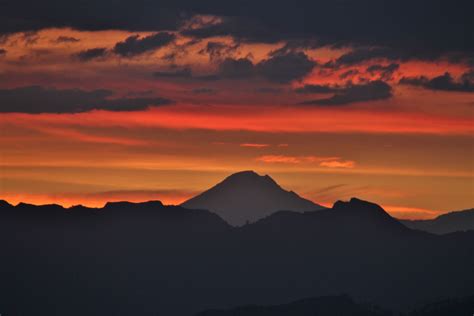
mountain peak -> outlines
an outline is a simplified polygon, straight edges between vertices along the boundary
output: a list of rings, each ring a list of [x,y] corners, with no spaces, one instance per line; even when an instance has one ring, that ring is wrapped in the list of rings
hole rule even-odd
[[[362,213],[369,214],[373,214],[390,216],[384,209],[377,204],[363,200],[353,197],[347,202],[340,200],[334,203],[333,210],[340,212],[348,212],[361,214]]]
[[[6,201],[4,200],[0,200],[0,208],[7,208],[12,207],[12,205]]]
[[[395,219],[388,214],[382,207],[377,204],[356,198],[352,197],[348,202],[342,201],[337,201],[333,206],[332,210],[345,217],[354,219],[355,220],[360,220],[369,221],[378,225],[388,225],[393,226],[399,228],[404,226]]]
[[[230,184],[237,185],[241,184],[250,185],[264,185],[279,186],[270,176],[266,175],[260,175],[254,171],[250,170],[246,170],[248,171],[243,171],[232,174],[224,179],[220,184]]]
[[[290,210],[301,212],[318,210],[324,208],[308,200],[302,198],[292,191],[286,191],[281,187],[268,175],[263,176],[253,171],[249,170],[235,173],[227,177],[221,182],[208,190],[182,204],[183,207],[195,209],[206,209],[219,215],[231,224],[239,226],[249,222],[253,222],[270,214],[282,210]]]

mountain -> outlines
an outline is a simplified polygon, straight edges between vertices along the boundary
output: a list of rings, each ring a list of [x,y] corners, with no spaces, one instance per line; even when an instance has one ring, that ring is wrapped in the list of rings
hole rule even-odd
[[[474,230],[474,209],[468,209],[470,210],[458,211],[449,213],[441,215],[434,219],[430,220],[400,220],[403,224],[410,228],[430,232],[436,234],[445,234],[454,232],[459,231],[463,231]]]
[[[467,316],[472,316],[474,308],[474,296],[468,296],[470,297],[455,298],[439,300],[425,305],[413,311],[409,316],[444,316],[448,315]]]
[[[281,210],[290,210],[298,212],[321,210],[323,207],[299,196],[294,191],[287,191],[282,188],[268,175],[261,176],[252,171],[244,171],[231,175],[210,189],[182,203],[181,206],[191,209],[204,209],[209,210],[217,214],[232,225],[240,226],[248,222],[254,222],[259,219]]]
[[[347,295],[329,296],[309,298],[296,301],[287,304],[271,305],[248,305],[236,307],[231,309],[213,310],[207,310],[199,313],[195,316],[289,316],[315,316],[313,315],[324,316],[342,315],[363,316],[391,316],[396,314],[373,305],[357,303]],[[467,316],[471,316],[474,309],[474,296],[469,297],[438,300],[415,309],[407,313],[401,314],[407,316],[444,316],[448,315]]]
[[[247,305],[225,310],[209,310],[198,313],[196,316],[282,316],[312,316],[316,315],[321,316],[344,315],[359,316],[391,316],[392,314],[375,307],[368,305],[355,303],[350,297],[342,295],[340,296],[329,296],[325,297],[309,298],[285,304],[264,306],[260,305]]]
[[[204,210],[192,210],[177,206],[166,206],[159,202],[133,203],[124,202],[108,203],[104,208],[89,208],[81,206],[66,208],[56,205],[37,206],[26,204],[14,206],[0,201],[0,312],[6,315],[152,315],[189,316],[211,308],[220,310],[250,304],[262,306],[278,305],[305,297],[338,296],[346,293],[356,302],[368,302],[396,312],[409,310],[438,298],[464,297],[474,294],[474,231],[439,235],[409,229],[390,216],[378,205],[355,198],[345,202],[336,202],[332,208],[314,212],[279,211],[248,225],[234,228],[214,213]]]

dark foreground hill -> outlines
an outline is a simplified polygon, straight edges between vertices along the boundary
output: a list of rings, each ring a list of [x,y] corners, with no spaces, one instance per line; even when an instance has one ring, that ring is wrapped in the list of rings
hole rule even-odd
[[[209,310],[198,313],[196,316],[295,316],[327,316],[340,315],[363,316],[390,316],[394,315],[405,316],[471,316],[474,309],[474,296],[464,298],[452,299],[446,299],[433,302],[409,312],[403,313],[393,313],[370,304],[363,304],[354,302],[350,297],[344,295],[340,296],[332,296],[302,299],[288,304],[270,305],[265,306],[259,305],[247,305],[229,309],[215,310]]]
[[[182,203],[182,206],[191,209],[204,209],[209,210],[217,214],[232,225],[240,226],[248,222],[254,222],[277,211],[284,210],[289,210],[298,212],[313,211],[325,208],[299,196],[294,191],[287,191],[280,187],[269,175],[261,176],[252,171],[243,171],[231,175],[210,189]]]
[[[474,230],[474,209],[468,209],[470,210],[458,211],[449,213],[441,215],[434,219],[430,220],[406,220],[400,221],[405,225],[410,228],[430,232],[436,234],[443,234],[450,233],[458,231],[463,231]]]
[[[322,316],[344,315],[359,316],[391,316],[392,314],[367,304],[356,304],[350,297],[342,295],[343,296],[332,296],[312,298],[305,299],[286,304],[272,305],[268,306],[256,305],[249,305],[223,310],[209,310],[198,313],[196,316],[315,316],[313,315]]]
[[[0,202],[0,312],[4,315],[178,315],[191,315],[210,308],[227,308],[246,304],[275,305],[306,297],[348,294],[357,302],[370,302],[396,311],[409,309],[439,297],[460,297],[474,294],[474,232],[457,233],[439,236],[406,228],[375,204],[353,199],[349,202],[337,202],[332,209],[304,213],[278,212],[252,224],[234,228],[211,212],[164,205],[158,202],[140,203],[111,203],[100,209],[77,207],[66,209],[56,205],[36,206],[21,204],[15,207]]]

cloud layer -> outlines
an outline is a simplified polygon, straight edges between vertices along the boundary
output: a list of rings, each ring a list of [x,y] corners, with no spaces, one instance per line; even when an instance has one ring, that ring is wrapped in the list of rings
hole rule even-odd
[[[78,89],[66,89],[62,90],[46,88],[39,86],[30,86],[21,88],[7,89],[0,89],[0,113],[30,113],[34,114],[43,113],[70,113],[85,112],[93,110],[124,111],[142,110],[152,106],[157,106],[171,103],[170,100],[162,98],[110,98],[114,93],[109,90],[100,90],[86,91]]]

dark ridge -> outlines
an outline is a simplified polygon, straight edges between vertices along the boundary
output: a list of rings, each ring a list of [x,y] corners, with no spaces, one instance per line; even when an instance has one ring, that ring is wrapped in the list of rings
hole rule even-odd
[[[0,208],[9,208],[14,206],[12,205],[6,201],[4,200],[0,200]]]
[[[458,211],[452,212],[445,214],[439,216],[434,219],[428,220],[401,220],[402,223],[409,228],[428,232],[436,234],[445,234],[454,232],[459,231],[463,231],[474,230],[474,209],[467,209],[469,210]]]
[[[17,206],[14,207],[17,209],[36,209],[40,210],[57,211],[63,211],[67,210],[67,209],[60,205],[56,204],[32,205],[34,204],[32,204],[20,202]]]
[[[474,261],[474,233],[457,233],[440,236],[411,230],[399,224],[374,203],[353,199],[348,202],[337,202],[334,208],[313,212],[280,211],[253,224],[233,229],[216,214],[203,210],[192,210],[177,206],[165,206],[157,202],[136,203],[118,202],[99,209],[78,206],[68,209],[57,206],[35,206],[24,204],[0,212],[0,248],[2,252],[0,275],[0,311],[6,315],[157,315],[189,316],[212,307],[242,306],[251,302],[264,307],[268,304],[288,302],[300,297],[325,296],[336,293],[347,293],[357,302],[369,302],[401,312],[435,298],[471,295],[474,291],[474,276],[471,271]],[[352,310],[347,310],[341,315],[358,315]],[[283,315],[299,315],[292,311]]]
[[[198,313],[196,316],[282,316],[312,316],[316,315],[327,316],[343,315],[360,316],[391,316],[391,313],[384,311],[378,307],[365,304],[359,304],[354,302],[349,296],[343,295],[339,296],[329,296],[313,298],[309,298],[300,300],[286,304],[274,305],[247,305],[225,310],[209,310]]]
[[[120,208],[142,207],[152,208],[154,207],[159,208],[160,208],[164,206],[162,202],[160,201],[151,201],[135,203],[126,201],[120,201],[118,202],[107,202],[103,208],[103,209]]]

